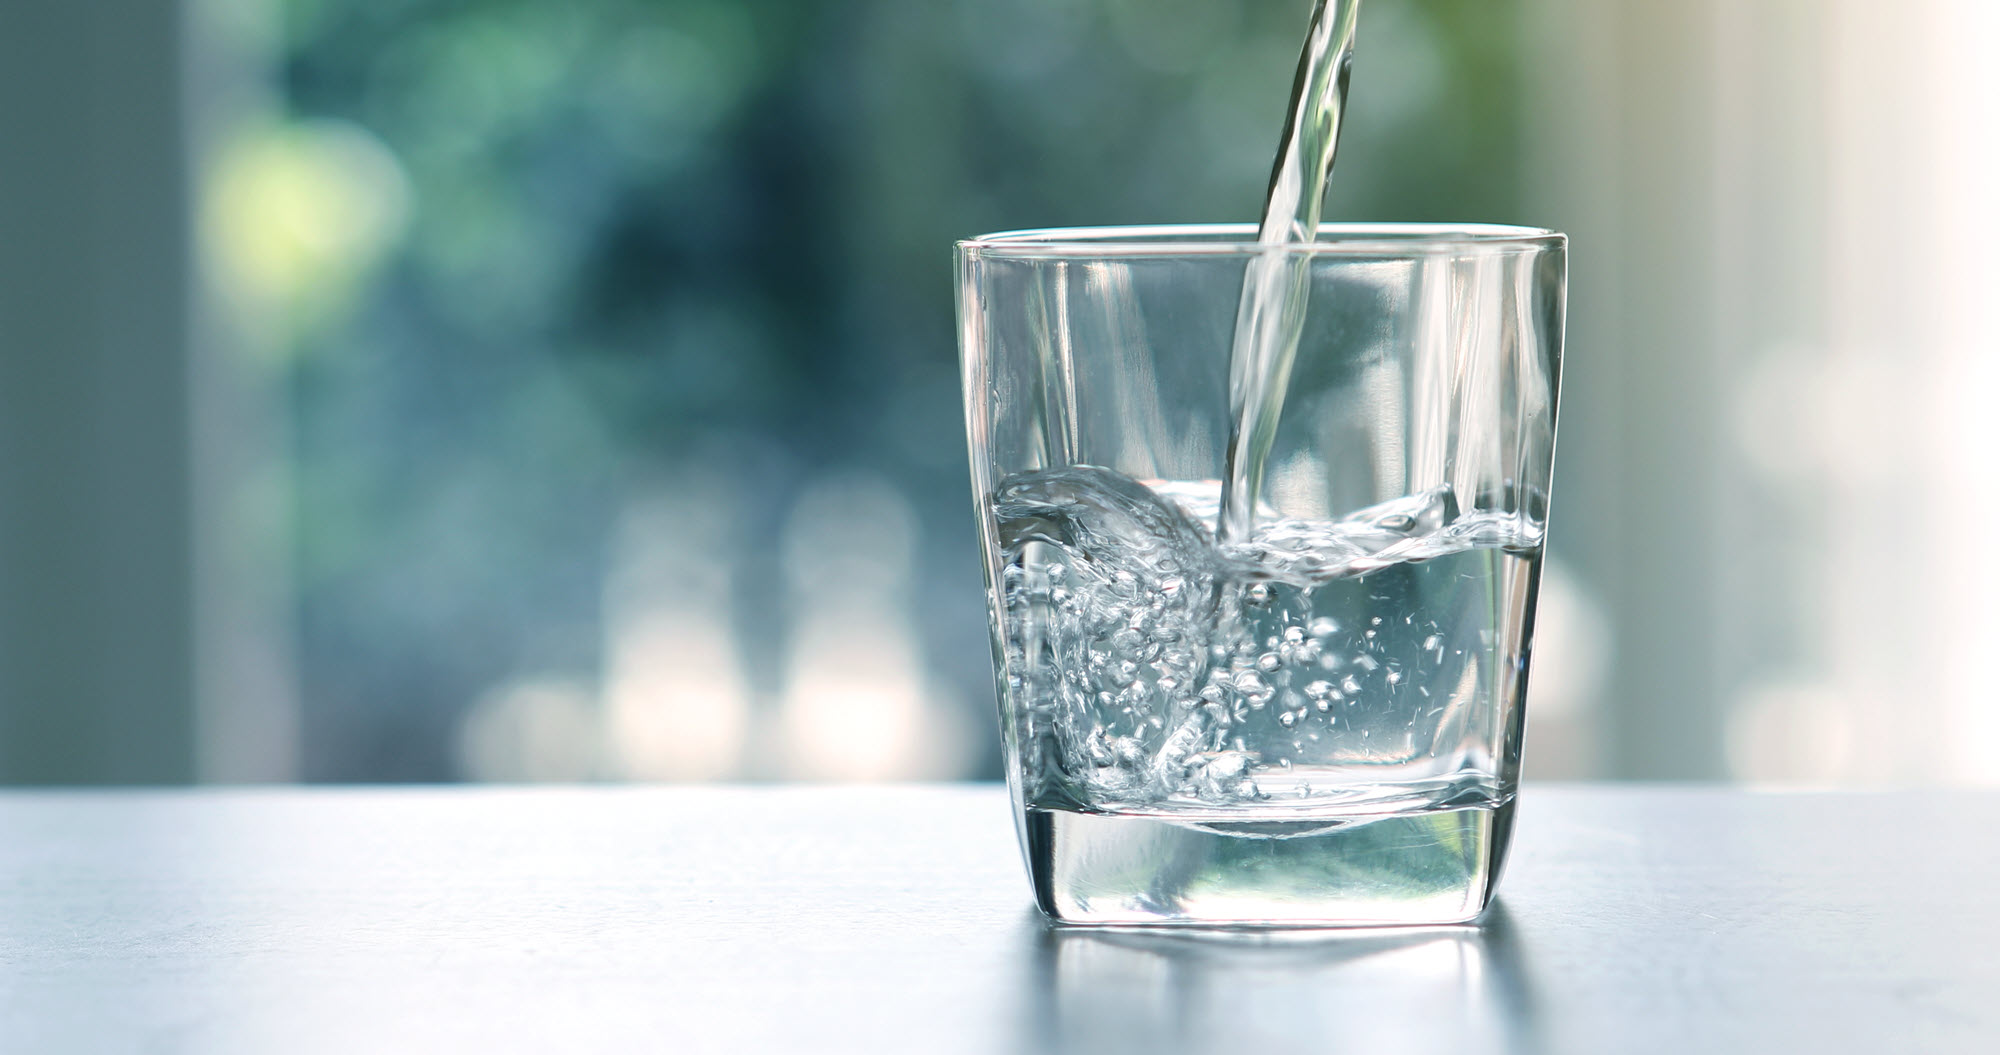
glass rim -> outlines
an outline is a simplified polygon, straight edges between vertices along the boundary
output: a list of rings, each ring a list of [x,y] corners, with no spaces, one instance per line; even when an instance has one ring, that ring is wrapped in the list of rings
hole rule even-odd
[[[1024,229],[991,233],[957,241],[954,248],[963,255],[1039,259],[1079,257],[1172,256],[1245,256],[1273,252],[1309,256],[1404,257],[1470,250],[1495,251],[1540,251],[1564,247],[1568,236],[1550,229],[1498,224],[1452,223],[1342,223],[1320,223],[1315,241],[1271,246],[1256,241],[1256,225],[1247,223],[1109,226]]]

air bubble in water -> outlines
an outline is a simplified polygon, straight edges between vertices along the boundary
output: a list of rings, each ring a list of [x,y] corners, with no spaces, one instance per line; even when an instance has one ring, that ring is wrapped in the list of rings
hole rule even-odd
[[[1363,743],[1347,731],[1429,722],[1443,696],[1428,692],[1424,677],[1404,677],[1444,661],[1453,641],[1476,642],[1482,613],[1461,611],[1467,564],[1418,567],[1409,561],[1495,545],[1496,535],[1445,537],[1457,517],[1381,508],[1337,522],[1264,520],[1257,536],[1218,552],[1208,513],[1177,491],[1200,485],[1132,481],[1108,470],[1074,468],[1022,474],[996,488],[1004,566],[1007,700],[1020,721],[1022,756],[1031,780],[1065,782],[1053,790],[1098,809],[1170,808],[1175,801],[1246,805],[1262,794],[1301,794],[1297,779],[1258,789],[1251,778],[1263,765],[1308,768],[1340,761],[1331,749]],[[1455,748],[1444,734],[1428,747],[1436,758]],[[1258,723],[1253,712],[1267,709],[1278,722]],[[1242,754],[1222,760],[1225,742]],[[1424,691],[1403,696],[1403,680]],[[1357,774],[1357,789],[1375,778]]]
[[[1205,775],[1218,779],[1234,779],[1240,777],[1247,768],[1249,759],[1240,749],[1235,751],[1222,751],[1210,758],[1202,767]]]

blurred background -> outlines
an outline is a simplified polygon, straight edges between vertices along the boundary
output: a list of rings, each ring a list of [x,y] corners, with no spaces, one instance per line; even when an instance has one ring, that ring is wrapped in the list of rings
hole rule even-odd
[[[0,5],[0,782],[29,783],[997,778],[990,662],[956,379],[950,241],[983,231],[1049,225],[1248,220],[1257,214],[1310,2],[1274,0],[101,0]],[[1988,0],[1367,0],[1329,219],[1518,222],[1571,233],[1571,312],[1555,521],[1526,743],[1529,777],[1695,778],[1832,783],[2000,783],[2000,567],[1975,555],[2000,517],[2000,335],[2000,72],[1986,56],[2000,13]]]

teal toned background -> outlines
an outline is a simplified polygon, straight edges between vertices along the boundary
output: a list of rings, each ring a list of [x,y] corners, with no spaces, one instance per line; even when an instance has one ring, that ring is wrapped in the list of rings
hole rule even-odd
[[[949,247],[955,237],[1024,226],[1244,220],[1256,215],[1309,4],[1302,0],[180,0],[0,10],[0,781],[57,782],[996,778],[988,645],[958,403]],[[1997,732],[1978,655],[2000,643],[1979,601],[1996,582],[1940,560],[1980,511],[1982,414],[1952,401],[1994,350],[1973,306],[1982,257],[1958,247],[1993,211],[1945,211],[1997,168],[1994,78],[1951,43],[1992,20],[1967,3],[1925,0],[1892,19],[1852,3],[1368,0],[1328,219],[1526,222],[1571,231],[1573,308],[1548,601],[1531,705],[1529,775],[1849,781],[2000,780],[1978,743]],[[1854,230],[1894,216],[1894,241]]]

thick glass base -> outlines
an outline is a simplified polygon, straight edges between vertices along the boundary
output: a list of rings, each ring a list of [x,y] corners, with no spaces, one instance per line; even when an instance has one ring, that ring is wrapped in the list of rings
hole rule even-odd
[[[1210,818],[1180,814],[1094,813],[1028,808],[1025,818],[1025,848],[1039,908],[1057,922],[1088,925],[1269,926],[1367,926],[1463,923],[1480,915],[1491,898],[1512,826],[1513,799],[1501,803],[1413,812],[1245,822],[1240,814]]]

